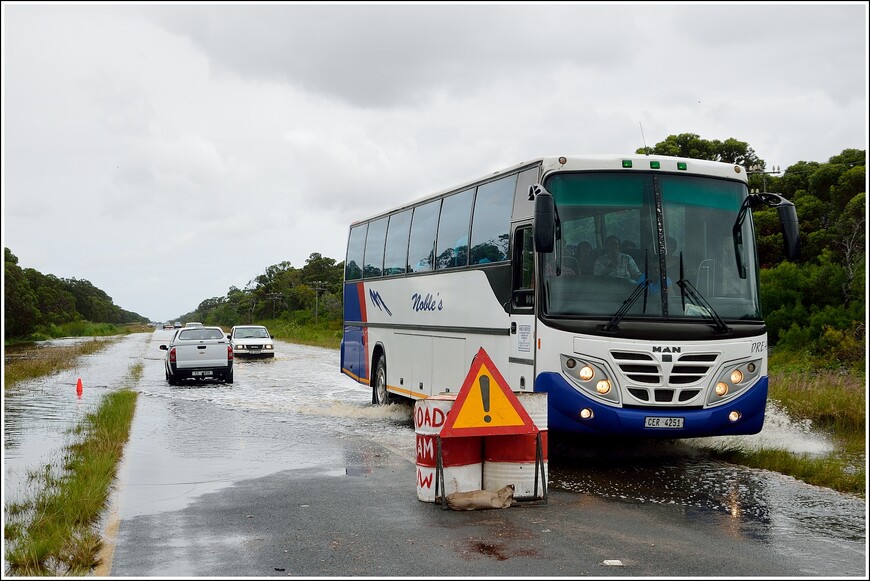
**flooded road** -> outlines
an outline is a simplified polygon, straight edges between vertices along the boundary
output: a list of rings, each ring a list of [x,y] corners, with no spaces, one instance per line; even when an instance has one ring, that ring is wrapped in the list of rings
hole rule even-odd
[[[277,342],[275,359],[255,360],[236,358],[234,384],[204,383],[172,387],[164,379],[162,343],[167,343],[172,331],[157,330],[151,335],[126,335],[105,351],[83,358],[78,368],[19,386],[4,398],[4,503],[8,503],[27,490],[27,472],[58,458],[67,436],[63,433],[91,410],[105,391],[121,387],[131,365],[141,361],[145,365],[136,389],[140,394],[127,458],[121,469],[115,517],[122,523],[158,520],[244,482],[251,482],[289,471],[365,479],[384,459],[380,446],[413,467],[415,459],[412,404],[371,407],[371,391],[339,373],[337,351]],[[866,576],[866,503],[860,499],[809,485],[779,474],[711,461],[704,450],[712,441],[592,442],[551,435],[549,469],[550,491],[575,497],[577,503],[610,503],[614,507],[661,507],[689,526],[715,526],[717,531],[757,544],[772,560],[783,559],[804,575]],[[794,426],[776,414],[771,414],[761,434],[743,439],[739,445],[751,446],[782,441],[800,451],[823,453],[830,444],[800,426]],[[116,546],[124,561],[111,575],[204,575],[176,560],[142,569],[132,557],[133,530],[122,529]],[[81,399],[75,393],[76,380],[81,377],[84,387]],[[414,498],[413,478],[407,484],[409,498]]]

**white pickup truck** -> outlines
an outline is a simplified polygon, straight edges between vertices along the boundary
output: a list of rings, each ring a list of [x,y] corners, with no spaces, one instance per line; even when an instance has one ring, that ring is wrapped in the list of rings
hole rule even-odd
[[[184,379],[210,380],[216,379],[233,384],[233,349],[221,327],[188,327],[177,330],[169,344],[160,344],[160,349],[166,351],[165,360],[165,375],[169,385],[177,385]]]

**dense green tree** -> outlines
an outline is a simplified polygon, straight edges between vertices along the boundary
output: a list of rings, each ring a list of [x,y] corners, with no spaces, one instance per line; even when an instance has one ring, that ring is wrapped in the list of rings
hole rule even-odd
[[[310,254],[302,271],[302,278],[313,290],[316,285],[323,291],[340,295],[344,277],[343,270],[343,263],[337,264],[335,259],[324,257],[319,253],[314,253]]]
[[[862,299],[865,294],[866,252],[866,240],[865,236],[866,220],[866,193],[860,193],[850,200],[832,229],[834,241],[833,247],[839,256],[845,272],[845,280],[843,292],[844,299],[848,302]]]
[[[118,307],[106,293],[85,280],[59,278],[51,274],[44,274],[32,268],[21,269],[14,254],[6,247],[4,288],[5,298],[5,313],[4,330],[8,338],[23,338],[51,327],[82,320],[98,323],[122,324],[148,321],[145,317]]]
[[[27,336],[34,331],[39,317],[39,312],[37,308],[37,298],[30,286],[27,278],[22,270],[18,265],[18,259],[8,248],[4,248],[5,259],[4,270],[4,333],[7,338]]]
[[[849,203],[857,196],[865,192],[866,177],[865,166],[854,166],[842,172],[839,176],[836,183],[831,186],[831,201],[833,205],[833,211],[836,214],[844,210]]]
[[[75,308],[75,297],[69,292],[57,287],[45,285],[38,288],[36,293],[37,299],[38,309],[40,313],[40,324],[55,325],[59,325],[77,320],[79,315]]]
[[[752,148],[746,143],[730,137],[724,141],[703,139],[695,133],[684,133],[677,135],[671,135],[651,148],[642,147],[637,149],[636,153],[642,154],[646,153],[651,154],[693,158],[737,164],[748,168],[755,165],[764,166],[763,160],[759,159]]]
[[[844,149],[840,154],[833,156],[829,159],[829,163],[834,164],[842,164],[850,167],[855,166],[862,166],[866,165],[866,151],[857,149]]]
[[[70,291],[67,282],[51,274],[47,275],[28,267],[24,272],[28,279],[31,288],[35,289],[35,294],[37,298],[37,307],[40,313],[38,325],[58,325],[81,319],[81,314],[77,311],[75,298]]]

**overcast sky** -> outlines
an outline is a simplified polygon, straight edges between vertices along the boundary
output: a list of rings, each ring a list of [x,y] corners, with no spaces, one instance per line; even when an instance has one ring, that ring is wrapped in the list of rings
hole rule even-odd
[[[343,261],[349,222],[538,156],[590,153],[627,153],[679,133],[694,133],[707,140],[734,138],[748,143],[768,165],[784,168],[801,160],[824,162],[846,148],[868,148],[868,7],[867,2],[810,4],[344,4],[50,4],[3,2],[2,7],[3,244],[19,258],[19,265],[63,278],[85,279],[106,292],[117,306],[161,322],[194,310],[203,299],[225,296],[231,286],[242,288],[272,265],[285,261],[300,269],[313,252]]]

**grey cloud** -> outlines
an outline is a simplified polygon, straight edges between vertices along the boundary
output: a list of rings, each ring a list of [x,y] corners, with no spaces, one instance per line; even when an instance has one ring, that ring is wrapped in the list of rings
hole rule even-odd
[[[637,52],[641,38],[629,32],[634,22],[629,18],[612,22],[615,32],[602,37],[597,27],[611,12],[606,7],[586,6],[578,7],[479,5],[318,5],[276,5],[212,6],[169,6],[150,13],[169,31],[187,37],[209,55],[216,72],[283,82],[364,108],[424,102],[441,90],[453,93],[474,92],[503,75],[519,77],[542,67],[551,67],[567,61],[591,68],[614,67]]]

